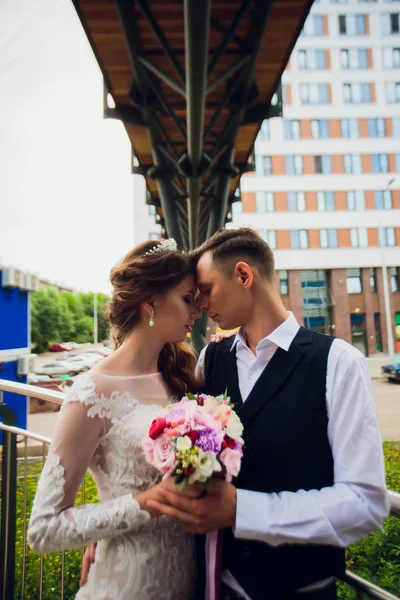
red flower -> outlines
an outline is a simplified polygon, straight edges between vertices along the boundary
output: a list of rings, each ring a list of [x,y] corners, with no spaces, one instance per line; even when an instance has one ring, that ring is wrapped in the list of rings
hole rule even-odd
[[[166,422],[164,418],[158,418],[154,420],[153,420],[150,426],[149,433],[149,437],[154,440],[158,438],[163,432],[166,425]]]
[[[192,430],[185,434],[190,438],[193,446],[197,440],[200,436],[198,432],[193,430]]]
[[[187,477],[188,476],[194,473],[195,472],[195,468],[191,466],[188,467],[184,469],[184,473]]]
[[[222,442],[222,450],[226,449],[227,448],[234,449],[235,447],[235,441],[227,435],[225,435],[224,439]]]

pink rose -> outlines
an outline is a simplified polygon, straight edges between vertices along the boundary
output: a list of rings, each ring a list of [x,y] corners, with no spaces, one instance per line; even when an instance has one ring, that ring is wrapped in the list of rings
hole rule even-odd
[[[148,462],[163,474],[170,474],[174,471],[176,458],[174,448],[173,450],[171,438],[164,434],[162,434],[154,441],[149,438],[143,443],[143,449]]]
[[[230,448],[226,448],[220,453],[219,459],[225,468],[226,470],[226,482],[232,482],[232,477],[236,477],[239,473],[241,464],[241,456],[239,452]]]

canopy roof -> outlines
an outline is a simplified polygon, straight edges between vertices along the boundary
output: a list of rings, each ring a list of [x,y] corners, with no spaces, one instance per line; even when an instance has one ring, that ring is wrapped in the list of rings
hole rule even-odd
[[[188,248],[196,245],[225,224],[231,203],[240,197],[237,192],[241,174],[249,169],[254,142],[263,119],[281,114],[282,105],[280,80],[313,1],[306,0],[73,0],[76,9],[104,77],[105,87],[105,116],[122,120],[133,147],[133,171],[145,175],[148,191],[148,203],[156,205],[158,214],[168,235],[176,238],[181,247]]]

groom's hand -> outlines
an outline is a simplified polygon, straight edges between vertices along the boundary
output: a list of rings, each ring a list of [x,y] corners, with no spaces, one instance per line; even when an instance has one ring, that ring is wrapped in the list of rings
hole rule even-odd
[[[236,488],[232,485],[220,480],[213,480],[207,491],[207,495],[199,499],[195,499],[186,497],[181,494],[161,485],[160,492],[161,500],[149,500],[148,502],[152,510],[160,515],[165,515],[180,522],[188,532],[204,534],[215,530],[234,526],[236,519]]]

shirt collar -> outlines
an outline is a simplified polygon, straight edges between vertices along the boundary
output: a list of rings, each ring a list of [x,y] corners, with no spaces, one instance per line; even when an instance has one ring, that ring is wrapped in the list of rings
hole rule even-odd
[[[297,334],[300,327],[295,317],[292,312],[288,312],[287,319],[272,332],[260,341],[257,347],[259,347],[267,342],[272,343],[286,351],[288,351],[293,340]],[[239,343],[243,344],[247,346],[246,336],[244,330],[240,328],[235,337],[231,350]]]

